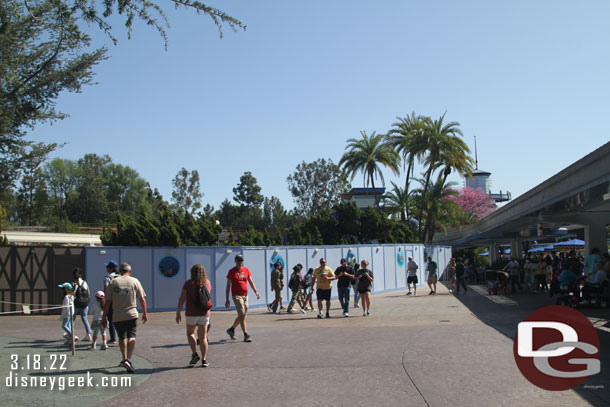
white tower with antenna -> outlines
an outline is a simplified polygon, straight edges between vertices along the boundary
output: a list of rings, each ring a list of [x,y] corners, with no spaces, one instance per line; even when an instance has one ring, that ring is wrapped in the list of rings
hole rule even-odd
[[[466,186],[475,189],[479,188],[486,194],[490,195],[496,202],[504,202],[510,200],[511,196],[510,192],[502,193],[502,191],[498,194],[491,193],[491,183],[490,179],[491,173],[486,171],[480,170],[478,167],[478,156],[477,151],[476,136],[474,137],[475,143],[475,169],[472,174],[472,178],[466,176]]]

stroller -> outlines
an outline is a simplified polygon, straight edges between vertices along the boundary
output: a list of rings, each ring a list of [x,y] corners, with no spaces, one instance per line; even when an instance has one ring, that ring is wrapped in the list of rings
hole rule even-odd
[[[493,281],[488,281],[488,294],[490,295],[494,294],[499,295],[497,294],[502,294],[506,295],[510,293],[510,290],[507,284],[508,278],[508,273],[503,271],[496,271],[496,279]]]

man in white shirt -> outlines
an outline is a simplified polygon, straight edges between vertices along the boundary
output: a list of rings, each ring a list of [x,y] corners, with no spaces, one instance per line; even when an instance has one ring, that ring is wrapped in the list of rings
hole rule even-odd
[[[408,257],[407,269],[408,271],[407,283],[408,287],[408,293],[405,295],[411,295],[411,284],[412,282],[413,286],[414,295],[416,295],[416,288],[418,281],[417,273],[418,267],[418,265],[413,261],[412,257]]]

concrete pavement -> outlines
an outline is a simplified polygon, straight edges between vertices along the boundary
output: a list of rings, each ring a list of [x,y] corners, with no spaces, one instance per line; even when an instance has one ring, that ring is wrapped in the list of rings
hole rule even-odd
[[[134,403],[153,406],[185,404],[276,406],[287,405],[315,406],[319,405],[456,406],[488,405],[493,406],[595,406],[610,405],[609,310],[582,310],[596,321],[601,344],[602,371],[574,390],[559,392],[547,392],[532,385],[521,375],[514,361],[512,347],[517,324],[531,312],[541,306],[555,304],[547,295],[524,294],[488,297],[482,285],[457,298],[440,285],[437,294],[429,297],[427,288],[419,287],[419,296],[405,296],[405,290],[372,296],[372,316],[363,317],[359,309],[352,309],[349,318],[342,317],[338,301],[333,299],[330,319],[317,319],[314,312],[273,315],[262,309],[251,310],[247,322],[253,343],[244,343],[239,328],[236,341],[230,340],[225,331],[235,317],[234,311],[213,310],[208,368],[187,368],[190,356],[183,325],[178,326],[174,319],[175,313],[154,313],[149,315],[149,323],[138,326],[134,381],[130,387],[62,392],[29,392],[19,388],[4,388],[2,393],[10,396],[0,401],[0,405],[62,405],[76,399],[79,405],[117,406]],[[0,361],[2,380],[10,373],[10,354],[58,353],[61,330],[56,316],[13,316],[2,318]],[[83,374],[94,369],[97,376],[126,377],[117,364],[120,360],[117,346],[105,351],[90,351],[80,344],[68,370],[59,375]],[[77,334],[82,334],[83,325],[76,321]]]

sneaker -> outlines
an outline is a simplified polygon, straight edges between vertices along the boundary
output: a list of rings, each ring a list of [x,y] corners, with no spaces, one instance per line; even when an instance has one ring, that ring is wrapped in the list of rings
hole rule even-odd
[[[111,340],[106,343],[109,345],[111,345],[116,344],[116,340]]]
[[[230,328],[226,330],[227,334],[229,335],[230,339],[235,339],[235,330],[234,328]]]
[[[96,349],[96,345],[97,344],[93,343],[90,348],[91,350],[95,350]]]
[[[366,314],[368,316],[370,316],[370,312],[368,310]]]
[[[349,313],[345,312],[347,313],[344,313],[344,317],[349,317]]]
[[[412,294],[410,290],[408,293],[406,293],[407,296]]]
[[[327,312],[325,317],[327,318],[331,318],[330,314],[328,313]]]
[[[301,309],[301,313],[305,314],[306,312],[306,310],[305,309]]]
[[[209,366],[209,362],[206,360],[202,360],[201,365],[201,367],[205,367],[204,368]]]
[[[367,313],[365,312],[363,312],[363,317],[367,316]]]
[[[132,363],[129,359],[126,359],[124,362],[123,366],[129,374],[130,373],[134,373],[135,371],[135,369]]]
[[[92,336],[89,332],[89,334],[87,334],[85,338],[82,340],[85,341],[90,342],[92,340]]]
[[[415,296],[417,295],[416,291],[412,294]]]
[[[306,305],[304,309],[305,311],[309,310],[309,307],[307,306]]]
[[[199,355],[196,353],[195,352],[192,356],[191,361],[190,359],[189,365],[193,366],[197,364],[197,363],[200,359]]]
[[[322,313],[319,313],[317,316],[317,318],[321,319],[324,318]]]
[[[359,304],[354,304],[354,308],[360,308]]]
[[[279,309],[274,313],[276,314],[280,314],[281,313]]]
[[[267,304],[267,307],[269,312],[273,312],[270,304]]]
[[[101,346],[101,350],[105,350],[109,347],[108,346],[107,344],[104,344]]]
[[[78,336],[74,336],[74,342],[76,342],[80,339],[79,338]]]
[[[244,342],[252,342],[252,340],[250,336],[250,334],[249,336],[246,332],[244,335]]]
[[[435,293],[432,291],[430,291],[428,295],[432,295]]]
[[[125,363],[126,359],[124,360],[122,360],[119,364],[120,367],[125,367]]]
[[[282,306],[281,305],[280,310],[286,309]]]

